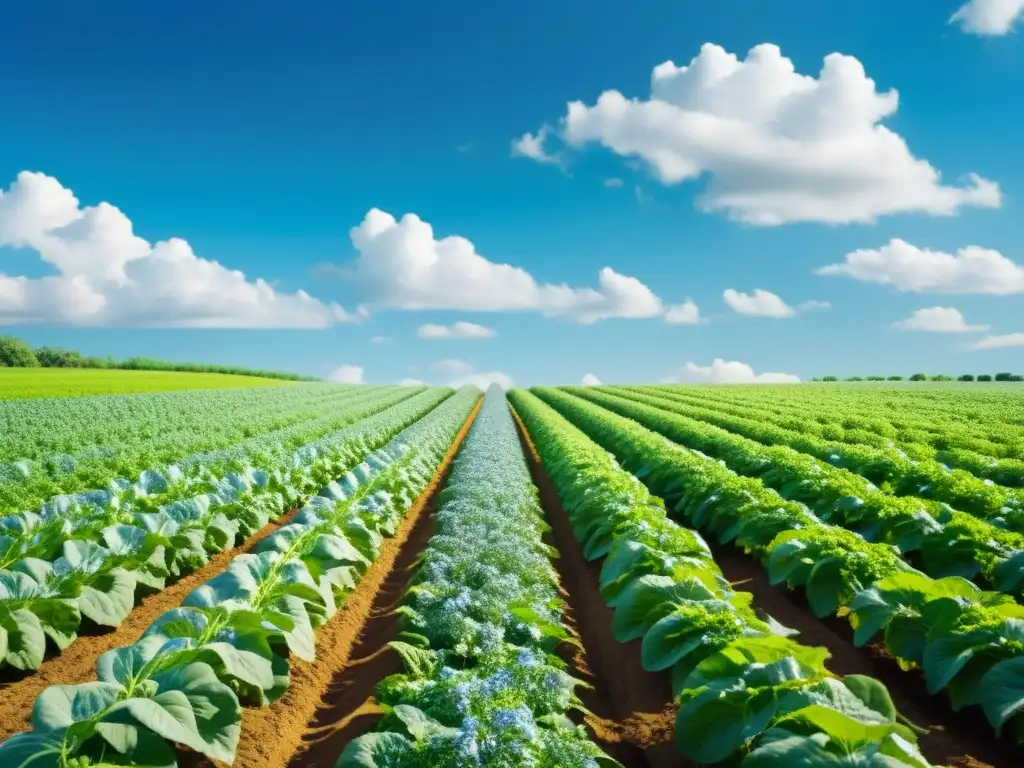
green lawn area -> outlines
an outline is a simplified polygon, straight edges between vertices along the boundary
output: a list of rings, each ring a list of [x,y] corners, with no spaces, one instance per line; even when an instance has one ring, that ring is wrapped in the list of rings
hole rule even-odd
[[[292,385],[293,381],[213,373],[61,368],[0,368],[0,400],[46,397],[65,397],[181,390],[265,387]]]

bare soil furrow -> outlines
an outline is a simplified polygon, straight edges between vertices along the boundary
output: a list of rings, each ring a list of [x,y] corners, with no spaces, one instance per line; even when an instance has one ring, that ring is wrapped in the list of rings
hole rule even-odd
[[[591,712],[582,718],[595,742],[628,768],[674,768],[695,766],[680,754],[674,740],[674,724],[677,705],[671,694],[668,674],[646,672],[640,664],[640,640],[627,643],[618,643],[612,634],[612,611],[605,603],[599,591],[600,563],[585,560],[554,487],[547,475],[524,424],[513,411],[534,481],[539,490],[548,521],[552,528],[552,539],[561,556],[555,562],[566,601],[566,621],[581,643],[567,658],[574,665],[576,675],[593,687],[580,691],[584,706]]]
[[[381,675],[397,669],[397,660],[384,644],[389,622],[394,622],[395,590],[405,583],[429,533],[430,519],[438,490],[442,489],[451,463],[479,410],[479,402],[454,440],[433,479],[405,517],[395,536],[384,540],[377,558],[332,618],[316,631],[317,658],[313,663],[291,658],[291,681],[285,696],[267,708],[242,710],[242,734],[233,765],[248,768],[279,768],[290,764],[306,766],[319,765],[333,766],[348,739],[370,730],[376,720],[372,692]],[[217,765],[205,757],[191,754],[182,756],[179,765],[195,768]]]

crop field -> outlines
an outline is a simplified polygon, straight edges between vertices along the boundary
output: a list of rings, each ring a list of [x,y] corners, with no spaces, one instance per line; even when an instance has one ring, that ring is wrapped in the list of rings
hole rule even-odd
[[[108,376],[94,396],[50,398],[47,384],[0,404],[0,766],[42,768],[209,766],[383,768],[484,766],[558,768],[713,766],[749,768],[1005,768],[1024,765],[1024,395],[1018,387],[873,385],[617,386],[462,389],[310,383],[127,393],[134,372],[81,372]],[[168,378],[207,381],[210,375],[171,373]]]
[[[266,378],[223,374],[140,370],[136,371],[69,368],[0,368],[0,400],[46,397],[62,397],[204,389],[225,389],[282,386],[292,382]]]

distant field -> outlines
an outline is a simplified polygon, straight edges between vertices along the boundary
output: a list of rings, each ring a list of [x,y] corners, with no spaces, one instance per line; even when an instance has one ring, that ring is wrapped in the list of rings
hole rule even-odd
[[[61,368],[0,368],[0,399],[20,399],[42,397],[65,397],[201,389],[226,389],[260,387],[278,387],[295,383],[290,381],[244,376],[209,373]]]

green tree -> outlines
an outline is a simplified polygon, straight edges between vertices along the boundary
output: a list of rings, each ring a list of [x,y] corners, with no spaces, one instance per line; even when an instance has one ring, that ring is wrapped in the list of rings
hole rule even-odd
[[[40,364],[31,347],[23,341],[15,337],[0,337],[0,366],[7,367],[38,367]]]
[[[974,375],[968,374],[964,374],[960,376],[959,375],[958,380],[962,382],[971,382],[975,381]]]
[[[928,378],[926,374],[920,373],[916,373],[909,378],[909,380],[915,382],[926,381]]]
[[[1012,380],[1012,374],[1003,372],[995,374],[995,382],[1006,382]]]
[[[986,374],[982,374],[977,376],[977,382],[992,382],[993,378],[992,375]]]
[[[902,381],[903,377],[898,375],[888,376],[888,381]]]

